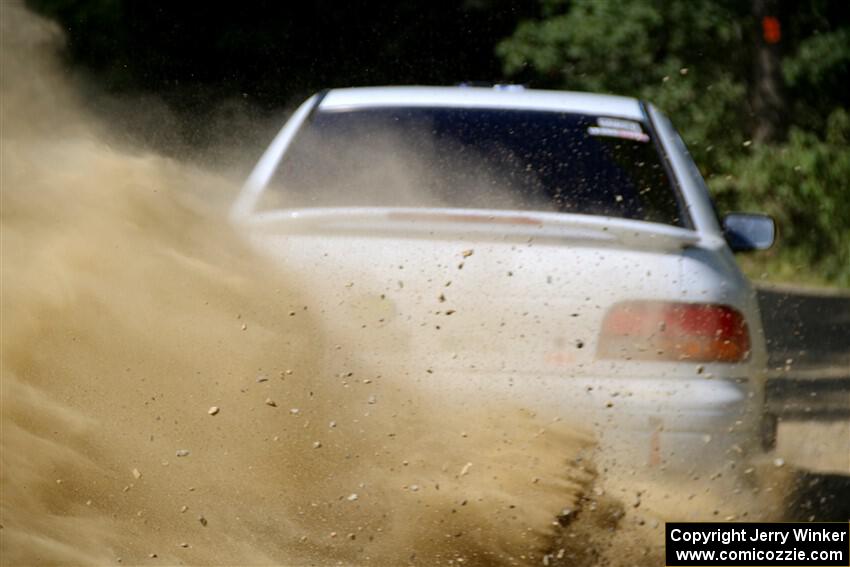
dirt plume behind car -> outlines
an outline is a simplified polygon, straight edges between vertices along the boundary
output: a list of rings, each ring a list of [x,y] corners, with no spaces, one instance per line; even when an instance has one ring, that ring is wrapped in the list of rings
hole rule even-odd
[[[310,277],[293,265],[286,274],[254,257],[223,220],[218,197],[233,194],[228,181],[192,166],[105,142],[108,128],[80,111],[73,86],[63,78],[56,58],[62,36],[55,27],[9,3],[3,5],[2,86],[2,473],[0,556],[3,564],[347,564],[430,564],[463,558],[467,564],[539,564],[554,542],[594,513],[582,514],[594,477],[590,439],[568,423],[546,422],[515,408],[435,404],[416,390],[385,384],[371,360],[363,360],[353,338],[319,325],[311,312]],[[620,516],[616,502],[597,507],[609,523]]]

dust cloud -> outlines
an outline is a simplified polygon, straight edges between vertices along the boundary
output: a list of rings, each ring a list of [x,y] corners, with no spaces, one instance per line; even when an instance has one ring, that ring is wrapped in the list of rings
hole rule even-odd
[[[567,423],[547,422],[512,407],[456,408],[384,379],[343,333],[322,326],[311,310],[310,277],[295,266],[270,266],[254,256],[224,219],[224,206],[235,190],[226,179],[187,164],[111,141],[108,124],[88,116],[58,61],[63,41],[59,29],[12,2],[2,2],[2,26],[2,133],[2,434],[0,438],[0,562],[4,565],[93,564],[370,564],[548,564],[557,560],[594,562],[606,549],[590,546],[591,533],[610,531],[623,511],[593,490],[592,441]]]

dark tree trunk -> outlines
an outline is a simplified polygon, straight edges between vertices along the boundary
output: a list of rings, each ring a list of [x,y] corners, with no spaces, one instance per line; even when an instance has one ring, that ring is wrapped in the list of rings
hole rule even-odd
[[[752,0],[752,11],[759,32],[755,34],[754,65],[754,78],[751,99],[754,121],[753,140],[758,143],[767,143],[776,141],[782,138],[785,132],[785,102],[782,91],[783,83],[780,58],[781,30],[778,18],[778,0]]]

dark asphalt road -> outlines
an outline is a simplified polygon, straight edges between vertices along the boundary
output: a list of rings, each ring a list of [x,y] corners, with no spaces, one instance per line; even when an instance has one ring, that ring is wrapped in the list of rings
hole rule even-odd
[[[795,468],[795,479],[787,499],[786,512],[787,520],[808,521],[850,521],[850,292],[835,292],[780,286],[771,286],[758,289],[758,297],[763,319],[769,354],[770,377],[767,389],[767,409],[780,419],[779,448],[790,452]]]
[[[850,419],[850,292],[840,292],[773,286],[758,289],[758,298],[763,320],[769,355],[770,378],[767,391],[769,411],[779,416],[796,419]]]

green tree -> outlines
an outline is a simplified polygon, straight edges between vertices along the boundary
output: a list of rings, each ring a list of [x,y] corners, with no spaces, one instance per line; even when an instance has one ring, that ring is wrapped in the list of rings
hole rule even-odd
[[[815,271],[826,280],[850,288],[850,189],[850,157],[847,152],[850,141],[850,113],[839,107],[828,117],[825,135],[821,137],[798,127],[792,127],[787,140],[784,144],[756,146],[750,154],[737,160],[733,169],[736,174],[716,179],[713,185],[718,194],[742,208],[765,211],[775,217],[781,229],[780,240],[777,250],[756,267],[760,270],[767,267],[779,278],[792,280],[806,277],[806,270]]]
[[[850,16],[836,3],[814,0],[776,8],[781,28],[780,43],[765,50],[761,18],[771,10],[771,4],[754,0],[753,4],[728,0],[541,0],[539,18],[521,22],[513,34],[495,48],[508,75],[539,86],[630,95],[653,101],[673,119],[723,208],[766,208],[780,220],[784,242],[769,260],[769,266],[781,277],[782,267],[805,260],[831,281],[850,286],[850,265],[846,227],[850,225],[850,159],[845,126],[847,115],[842,110],[850,99]],[[757,97],[767,75],[782,92],[768,106]],[[765,71],[765,56],[771,66],[775,55],[781,65]],[[784,113],[777,114],[777,104],[784,105]]]

